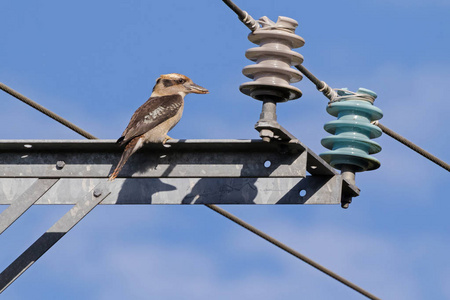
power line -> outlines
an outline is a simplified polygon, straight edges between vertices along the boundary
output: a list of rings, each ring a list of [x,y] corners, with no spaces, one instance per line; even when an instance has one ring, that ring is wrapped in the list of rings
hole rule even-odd
[[[207,204],[204,205],[213,210],[232,221],[255,234],[292,255],[333,278],[365,296],[372,300],[380,299],[372,294],[335,273],[300,253],[279,241],[261,231],[230,213],[215,205]]]
[[[246,14],[246,13],[237,6],[233,1],[229,0],[223,0],[224,3],[231,9],[232,9],[241,20],[245,18]]]
[[[245,25],[252,31],[257,30],[255,29],[259,28],[259,23],[250,16],[247,12],[242,10],[234,3],[230,0],[223,0],[223,1],[229,8],[235,12],[241,22]]]
[[[402,136],[383,125],[377,121],[375,121],[371,123],[379,127],[384,133],[398,141],[431,161],[440,166],[448,171],[450,171],[450,165],[418,146]]]
[[[81,135],[89,139],[97,139],[96,137],[89,133],[72,123],[44,107],[30,99],[14,90],[2,83],[0,83],[0,89],[25,103],[41,112],[60,123],[76,132]]]

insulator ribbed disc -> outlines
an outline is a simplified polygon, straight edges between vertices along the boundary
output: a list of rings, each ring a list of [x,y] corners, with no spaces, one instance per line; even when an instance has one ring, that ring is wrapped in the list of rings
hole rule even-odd
[[[331,105],[327,107],[327,112],[332,115],[336,117],[343,113],[352,114],[356,116],[360,115],[366,117],[372,121],[381,119],[383,115],[382,110],[367,101],[360,100],[354,99],[348,99],[350,100],[339,102],[335,102]]]
[[[293,100],[301,97],[302,93],[299,89],[288,84],[277,84],[272,82],[264,83],[247,82],[240,86],[240,91],[245,94],[250,96],[255,99],[260,100],[264,100],[265,96],[272,96],[279,100],[278,102],[284,102],[289,100]]]
[[[281,58],[286,59],[289,65],[297,65],[302,64],[304,60],[302,55],[294,51],[290,50],[283,49],[279,49],[280,47],[273,46],[269,46],[264,48],[258,47],[252,48],[247,50],[245,54],[246,58],[252,61],[256,62],[259,58],[263,56],[267,56],[277,58]]]
[[[320,157],[330,164],[334,168],[340,170],[345,165],[351,165],[355,167],[355,172],[360,172],[370,170],[374,170],[380,167],[380,162],[375,158],[369,155],[358,153],[351,151],[338,149],[338,150],[323,152],[325,153],[320,154]]]
[[[280,30],[257,30],[248,35],[248,39],[255,44],[262,44],[265,42],[262,40],[267,40],[280,39],[285,40],[289,44],[290,48],[298,48],[304,46],[305,40],[301,37],[295,34]]]

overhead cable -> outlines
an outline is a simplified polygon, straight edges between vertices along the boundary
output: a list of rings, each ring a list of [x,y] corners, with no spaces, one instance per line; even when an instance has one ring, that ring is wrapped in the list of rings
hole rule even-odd
[[[375,121],[371,123],[379,127],[384,133],[398,141],[431,161],[440,166],[448,171],[450,171],[450,165],[447,163],[428,152],[397,133],[388,128],[377,121]]]
[[[76,132],[81,135],[89,139],[96,139],[96,137],[89,133],[85,131],[79,127],[51,111],[35,102],[25,96],[10,88],[4,84],[0,82],[0,89],[25,103],[41,112],[60,123]]]
[[[365,296],[370,299],[380,299],[372,294],[351,282],[328,269],[293,249],[272,237],[261,231],[249,224],[230,213],[215,205],[206,204],[207,207],[213,210],[232,221],[248,230],[269,242],[285,251],[301,260],[322,272],[326,274],[349,287]]]

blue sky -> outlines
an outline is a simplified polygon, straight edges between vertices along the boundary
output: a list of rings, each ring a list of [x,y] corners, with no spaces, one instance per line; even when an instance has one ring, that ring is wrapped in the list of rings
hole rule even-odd
[[[137,107],[147,100],[156,78],[161,74],[176,72],[184,74],[211,91],[209,95],[188,95],[183,118],[170,134],[173,138],[224,139],[242,139],[259,138],[253,127],[259,117],[261,103],[238,92],[239,85],[250,80],[241,74],[242,67],[253,64],[244,57],[245,50],[255,46],[247,40],[248,30],[220,0],[186,1],[33,1],[1,0],[0,81],[66,118],[102,139],[117,139]],[[202,206],[100,206],[93,211],[10,287],[2,294],[7,299],[362,299],[360,295]],[[449,181],[449,173],[384,135],[376,140],[384,148],[376,157],[383,163],[379,170],[357,174],[357,185],[363,190],[347,211],[335,206],[226,206],[228,210],[383,299],[450,299]],[[296,19],[300,25],[296,32],[306,40],[305,46],[297,50],[305,57],[304,65],[332,87],[356,90],[361,87],[376,91],[380,97],[374,103],[385,112],[382,123],[405,136],[445,161],[450,161],[448,124],[450,112],[448,89],[450,81],[450,2],[446,0],[352,1],[236,0],[237,4],[256,18],[266,15],[274,20],[280,15]],[[322,126],[334,118],[325,112],[327,100],[305,79],[295,85],[303,91],[303,98],[278,105],[278,121],[316,153],[325,152],[319,140],[327,135]],[[80,139],[78,135],[4,93],[0,93],[0,139]],[[0,237],[0,266],[2,270],[67,211],[68,207],[41,206],[32,208]]]

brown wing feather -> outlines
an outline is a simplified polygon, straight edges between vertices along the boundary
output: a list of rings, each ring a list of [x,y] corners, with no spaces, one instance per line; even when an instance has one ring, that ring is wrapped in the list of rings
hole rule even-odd
[[[183,102],[182,96],[177,94],[178,95],[172,95],[157,97],[151,97],[140,107],[134,113],[127,127],[117,142],[121,145],[125,144],[134,138],[147,132],[171,117],[175,116],[178,111],[182,106]]]

